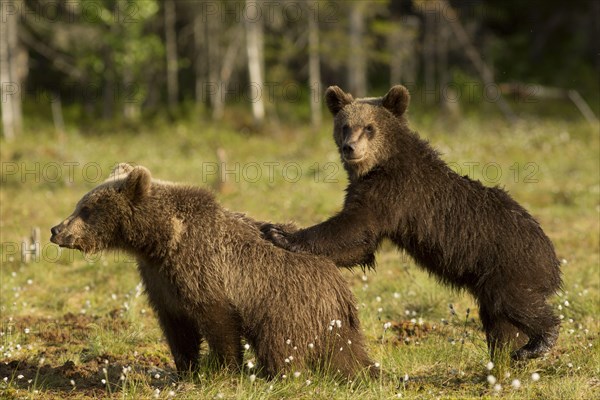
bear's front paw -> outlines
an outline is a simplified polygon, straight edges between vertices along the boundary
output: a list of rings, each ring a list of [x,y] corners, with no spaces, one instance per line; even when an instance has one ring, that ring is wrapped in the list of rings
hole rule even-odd
[[[285,231],[282,226],[278,225],[269,224],[265,224],[261,227],[261,231],[264,238],[279,247],[283,248],[287,250],[294,251],[293,245],[289,239],[288,232]]]

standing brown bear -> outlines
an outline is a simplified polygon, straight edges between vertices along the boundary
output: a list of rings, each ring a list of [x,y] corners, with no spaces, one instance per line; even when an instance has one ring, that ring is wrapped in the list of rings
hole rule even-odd
[[[227,211],[218,205],[211,193],[198,188],[153,180],[145,167],[120,164],[112,173],[109,179],[85,195],[78,203],[73,214],[52,229],[51,242],[88,253],[109,249],[122,249],[136,256],[139,270],[151,305],[156,312],[179,372],[189,371],[197,366],[201,341],[205,338],[219,363],[235,369],[241,366],[243,353],[241,338],[245,337],[254,349],[259,363],[266,374],[272,377],[292,368],[313,367],[331,371],[344,377],[353,377],[364,370],[375,376],[377,371],[365,351],[354,298],[340,272],[332,262],[323,257],[307,254],[295,254],[279,248],[262,239],[255,222],[247,217]]]
[[[327,256],[339,266],[374,266],[374,253],[383,238],[388,238],[400,248],[404,249],[425,269],[450,286],[467,289],[476,298],[491,355],[515,339],[515,331],[527,334],[528,342],[511,354],[517,360],[539,357],[553,347],[558,335],[559,321],[545,300],[561,287],[559,264],[553,245],[536,220],[501,188],[489,187],[453,172],[430,145],[409,128],[405,115],[409,102],[409,94],[406,87],[394,86],[383,98],[355,99],[337,87],[329,87],[326,92],[326,102],[334,117],[334,137],[350,179],[343,210],[328,220],[312,227],[296,230],[288,226],[266,224],[261,228],[266,237],[283,248]]]

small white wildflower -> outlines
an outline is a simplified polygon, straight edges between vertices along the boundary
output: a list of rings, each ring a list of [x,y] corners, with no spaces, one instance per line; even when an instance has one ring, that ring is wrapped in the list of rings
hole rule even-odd
[[[75,381],[72,379],[71,378],[70,383],[72,386],[75,386]]]
[[[361,279],[366,282],[368,279],[369,278],[365,275],[363,275]]]
[[[353,341],[349,340],[347,341],[348,345],[351,345],[353,343],[351,342]]]
[[[156,388],[158,389],[155,389],[153,396],[155,398],[159,398],[160,394],[160,389]]]
[[[391,322],[387,322],[383,324],[383,326],[384,330],[385,330],[389,329],[392,325]]]
[[[394,292],[393,295],[393,297],[397,299],[400,298],[400,293],[396,292]]]
[[[158,373],[157,372],[154,376],[155,379],[160,379],[160,374]]]
[[[252,383],[256,380],[256,376],[255,374],[251,374],[249,377],[250,382]]]
[[[383,299],[379,296],[376,297],[376,302],[381,302],[382,300]]]
[[[298,371],[295,371],[297,372],[293,372],[295,373],[293,374],[295,378],[297,378],[302,374]]]
[[[314,344],[313,343],[309,343],[308,345],[309,349],[313,349],[314,348]]]
[[[502,387],[500,384],[495,384],[493,388],[493,390],[497,392],[501,391]]]
[[[374,366],[377,368],[381,367],[380,366],[380,363],[376,362],[375,364],[374,362]]]
[[[562,310],[563,308],[561,304],[560,303],[557,307],[558,310]]]
[[[29,285],[33,284],[33,280],[32,279],[28,279],[27,282],[28,286]]]
[[[531,375],[531,379],[534,381],[539,381],[540,377],[539,373],[536,372]]]
[[[8,377],[4,377],[3,380],[5,382],[9,381],[8,380]]]
[[[20,379],[18,380],[23,379],[24,376],[21,374],[20,373],[17,377],[17,379]]]
[[[104,364],[108,365],[109,363],[108,359],[104,359]]]
[[[290,361],[293,361],[294,357],[290,355],[289,357]]]
[[[289,345],[291,344],[291,339],[287,339],[285,343]]]
[[[564,319],[564,315],[562,314],[560,314],[559,317],[559,319],[563,320]]]
[[[377,310],[378,313],[382,313],[383,312],[383,308],[381,307],[380,306]]]
[[[168,397],[173,397],[175,396],[175,392],[172,390],[168,392]]]
[[[338,329],[341,328],[342,325],[342,321],[340,320],[336,320],[335,322],[336,326]]]
[[[409,380],[409,376],[406,372],[403,378],[403,381],[406,382]]]
[[[511,386],[515,389],[519,389],[521,387],[521,383],[520,380],[516,379],[515,379],[511,382]]]
[[[121,374],[119,378],[122,382],[123,381],[125,380],[125,375],[123,374]]]
[[[567,365],[569,368],[573,368],[573,364],[569,362]]]
[[[41,365],[43,365],[44,361],[45,363],[45,358],[43,357],[42,356],[39,360],[38,364]]]
[[[494,363],[491,361],[486,364],[486,369],[488,370],[492,370],[494,367]]]
[[[102,368],[102,372],[105,374],[107,374],[107,369],[106,368]]]
[[[249,350],[250,348],[250,346],[247,342],[245,345],[244,343],[244,348],[245,350]]]
[[[487,377],[487,381],[490,385],[494,385],[497,381],[497,379],[492,375],[488,375]]]
[[[254,364],[252,361],[248,361],[247,363],[247,367],[250,369],[254,368],[255,365]]]
[[[567,300],[565,300],[563,304],[564,304],[565,307],[569,307],[570,305],[569,301]]]
[[[101,383],[104,384],[106,384],[106,380],[105,379],[101,379]]]
[[[511,375],[510,372],[505,372],[504,376],[507,380]]]
[[[112,295],[111,293],[111,296],[112,300],[116,300],[117,299],[117,295],[113,293]]]
[[[25,328],[24,331],[25,334],[29,334],[30,332],[30,328]]]
[[[305,386],[308,386],[312,383],[311,380],[306,380],[305,384],[307,385]]]
[[[283,361],[286,363],[290,363],[290,359],[288,358],[287,358]]]

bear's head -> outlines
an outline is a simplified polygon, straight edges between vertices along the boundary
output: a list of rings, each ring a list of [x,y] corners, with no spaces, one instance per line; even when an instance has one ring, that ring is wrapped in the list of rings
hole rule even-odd
[[[86,194],[78,203],[73,213],[59,224],[51,228],[51,241],[62,247],[77,249],[85,253],[93,253],[98,251],[116,248],[124,242],[122,237],[125,224],[132,219],[134,211],[149,193],[151,184],[151,175],[148,169],[140,166],[133,166],[123,163],[115,167],[107,180]]]
[[[391,88],[385,96],[377,98],[370,98],[354,99],[351,94],[346,93],[337,86],[331,86],[326,90],[325,97],[327,105],[334,117],[334,139],[336,143],[345,167],[353,178],[364,175],[377,165],[390,157],[395,152],[397,136],[401,134],[400,129],[406,126],[406,120],[405,115],[410,99],[409,91],[403,85],[398,85]]]

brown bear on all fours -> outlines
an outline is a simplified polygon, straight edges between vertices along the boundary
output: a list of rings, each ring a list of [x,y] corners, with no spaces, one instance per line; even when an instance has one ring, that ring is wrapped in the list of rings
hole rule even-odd
[[[559,321],[545,300],[561,287],[559,264],[553,245],[536,220],[505,191],[497,187],[488,187],[452,171],[433,148],[409,128],[405,114],[410,99],[405,86],[394,86],[383,98],[355,99],[335,86],[326,90],[326,102],[334,117],[334,137],[350,179],[342,211],[324,222],[308,228],[297,230],[289,225],[265,224],[261,229],[268,239],[288,250],[324,255],[330,258],[339,266],[374,266],[374,253],[383,238],[389,238],[394,244],[408,252],[416,262],[444,283],[456,288],[467,289],[476,299],[491,354],[513,342],[523,341],[522,332],[529,341],[511,354],[517,360],[539,357],[553,346],[558,336]]]
[[[219,363],[234,369],[240,368],[243,360],[242,336],[254,348],[259,367],[270,377],[298,368],[314,367],[345,377],[354,377],[364,371],[373,376],[378,374],[366,352],[357,314],[356,303],[347,283],[334,263],[324,257],[307,254],[295,254],[279,248],[262,239],[256,223],[248,217],[228,211],[219,206],[211,193],[203,189],[153,180],[147,168],[120,163],[108,180],[88,193],[78,203],[73,214],[52,229],[51,241],[63,247],[78,249],[87,253],[104,250],[122,249],[136,256],[139,270],[151,305],[156,312],[179,372],[191,371],[197,367],[201,341],[206,338],[211,352]]]

